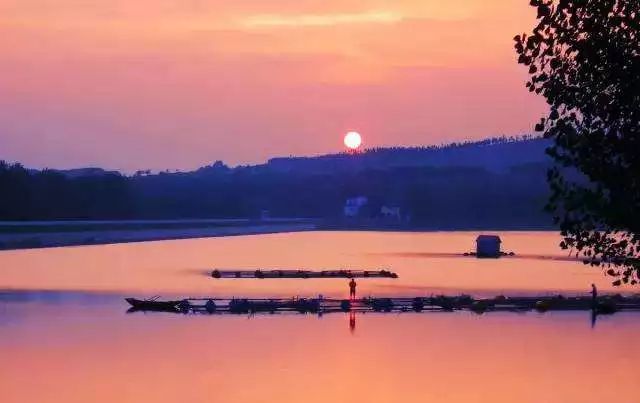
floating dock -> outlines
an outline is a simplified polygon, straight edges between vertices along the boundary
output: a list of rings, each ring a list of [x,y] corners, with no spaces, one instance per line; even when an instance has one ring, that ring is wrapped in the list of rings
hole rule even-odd
[[[322,314],[336,312],[434,312],[464,310],[480,313],[496,311],[506,311],[519,312],[535,310],[539,312],[589,310],[599,314],[608,314],[620,311],[640,310],[640,296],[627,297],[619,295],[602,296],[594,300],[590,297],[545,296],[541,297],[509,297],[501,296],[484,299],[476,299],[470,296],[463,295],[453,297],[449,296],[376,298],[370,297],[355,299],[310,298],[267,299],[245,298],[188,298],[170,301],[155,300],[140,300],[133,298],[127,298],[127,302],[133,307],[129,311],[142,311],[149,310],[182,313],[228,314],[280,313],[289,312]]]
[[[236,270],[214,269],[211,273],[212,277],[217,279],[226,278],[248,278],[267,279],[290,278],[306,279],[313,278],[398,278],[397,274],[388,270],[352,270],[340,269],[316,271],[309,270],[273,269],[265,270],[261,269],[253,270]]]

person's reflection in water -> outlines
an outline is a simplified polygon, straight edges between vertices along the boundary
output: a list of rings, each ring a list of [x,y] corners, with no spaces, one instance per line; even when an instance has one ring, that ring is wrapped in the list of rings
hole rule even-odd
[[[597,313],[598,307],[597,299],[598,297],[598,292],[596,286],[592,282],[591,286],[592,290],[591,291],[592,300],[591,301],[591,327],[594,328],[596,324],[598,312]]]
[[[350,332],[353,334],[355,332],[356,324],[356,315],[354,311],[350,311],[349,314],[349,324]]]

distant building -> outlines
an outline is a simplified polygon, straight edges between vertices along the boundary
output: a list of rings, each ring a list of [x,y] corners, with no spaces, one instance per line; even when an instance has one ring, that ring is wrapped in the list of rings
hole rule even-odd
[[[495,235],[479,235],[476,240],[476,253],[477,257],[487,257],[496,258],[500,256],[501,252],[501,240],[499,236]]]
[[[368,198],[364,196],[357,196],[359,197],[350,198],[346,200],[344,208],[344,217],[357,217],[360,213],[361,209],[368,203]]]
[[[380,214],[383,218],[392,219],[397,221],[401,221],[400,207],[395,206],[391,207],[386,206],[382,206],[380,210]]]

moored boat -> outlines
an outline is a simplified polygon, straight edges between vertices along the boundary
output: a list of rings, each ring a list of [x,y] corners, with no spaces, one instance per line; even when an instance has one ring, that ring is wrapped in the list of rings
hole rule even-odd
[[[158,301],[153,299],[141,300],[134,298],[126,298],[124,299],[136,310],[165,311],[175,312],[179,310],[177,305],[182,301]]]

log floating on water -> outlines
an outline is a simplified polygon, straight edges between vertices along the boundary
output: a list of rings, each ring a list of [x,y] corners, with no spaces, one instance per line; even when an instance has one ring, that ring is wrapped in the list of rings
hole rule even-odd
[[[518,312],[534,310],[540,312],[552,311],[589,310],[599,314],[609,314],[622,310],[640,310],[640,296],[627,297],[619,295],[610,295],[599,297],[595,300],[590,297],[543,296],[539,297],[512,297],[498,296],[493,298],[477,299],[467,295],[455,296],[441,296],[426,297],[368,297],[356,299],[306,298],[274,298],[270,299],[248,298],[189,298],[173,301],[164,301],[154,300],[152,309],[133,298],[126,298],[132,306],[131,310],[165,310],[171,312],[221,314],[225,313],[233,314],[291,312],[306,313],[357,312],[425,312],[465,310],[480,313],[496,311],[509,311]]]
[[[217,279],[226,278],[250,278],[267,279],[290,278],[300,278],[304,279],[315,278],[398,278],[397,274],[388,270],[352,270],[340,269],[316,271],[308,270],[273,269],[265,270],[261,269],[251,270],[232,270],[214,269],[211,273],[212,277]]]

